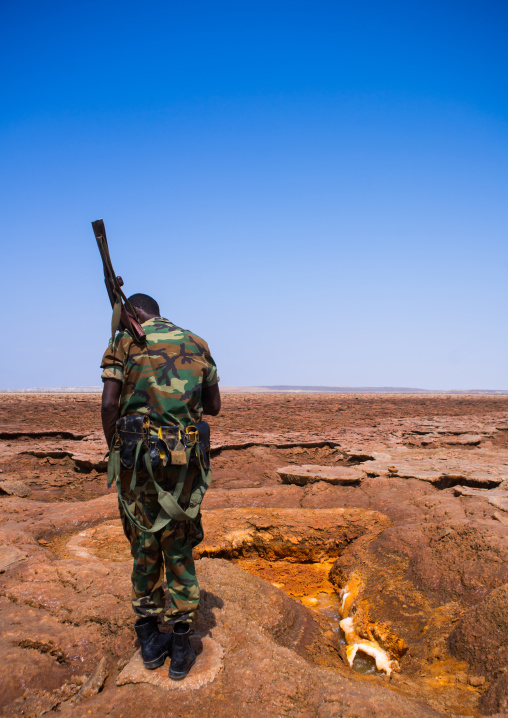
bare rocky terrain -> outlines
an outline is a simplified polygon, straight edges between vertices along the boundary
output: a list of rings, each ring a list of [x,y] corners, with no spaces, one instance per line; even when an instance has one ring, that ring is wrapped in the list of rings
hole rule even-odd
[[[508,715],[508,396],[436,395],[240,394],[224,395],[223,413],[212,421],[213,482],[203,504],[204,541],[195,551],[203,601],[194,639],[200,654],[194,671],[177,686],[165,678],[167,668],[147,673],[138,663],[130,601],[130,555],[117,514],[116,490],[107,490],[98,395],[2,395],[0,402],[0,644],[3,660],[0,696],[1,716],[35,718],[42,715],[139,717],[202,716],[392,717]]]

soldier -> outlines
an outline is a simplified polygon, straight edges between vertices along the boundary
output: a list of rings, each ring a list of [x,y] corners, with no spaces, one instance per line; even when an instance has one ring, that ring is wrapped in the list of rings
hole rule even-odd
[[[172,656],[168,675],[175,680],[185,678],[196,659],[195,653],[189,642],[190,625],[199,607],[199,588],[191,549],[203,540],[199,503],[210,480],[206,441],[201,435],[201,426],[208,427],[204,421],[199,424],[199,441],[192,427],[201,421],[202,414],[218,415],[221,404],[216,365],[204,340],[161,317],[157,301],[145,294],[135,294],[129,298],[146,335],[146,343],[139,344],[125,331],[120,331],[109,344],[101,364],[104,385],[101,412],[103,429],[110,451],[108,472],[116,470],[120,513],[125,534],[129,541],[134,562],[132,574],[132,607],[138,618],[135,625],[145,667],[151,669],[161,666],[167,656]],[[171,604],[167,615],[165,611],[164,567]],[[173,626],[173,634],[159,631],[158,621],[165,626]]]

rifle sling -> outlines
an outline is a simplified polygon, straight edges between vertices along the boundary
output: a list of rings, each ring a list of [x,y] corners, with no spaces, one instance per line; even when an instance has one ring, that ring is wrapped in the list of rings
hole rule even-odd
[[[106,280],[111,282],[114,299],[112,323],[112,341],[120,324],[123,305],[125,305],[126,310],[124,319],[127,323],[127,328],[132,337],[135,338],[137,334],[133,328],[129,314],[139,323],[139,321],[135,310],[122,290],[115,274],[109,252],[107,240],[104,234],[98,234],[96,238],[104,268],[104,272]]]

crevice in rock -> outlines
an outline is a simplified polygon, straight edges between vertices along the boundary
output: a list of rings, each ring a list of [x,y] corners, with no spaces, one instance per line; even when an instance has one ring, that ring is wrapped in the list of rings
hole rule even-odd
[[[264,442],[250,441],[245,443],[212,446],[210,452],[212,457],[218,456],[227,451],[236,451],[256,447],[261,447],[277,449],[310,448],[340,448],[339,442],[326,441],[292,442]],[[372,459],[369,457],[364,460]]]
[[[57,438],[61,439],[82,440],[88,435],[68,431],[52,430],[47,430],[43,431],[0,431],[0,440],[8,440],[25,438],[28,439]]]
[[[208,548],[201,551],[201,557],[218,558],[226,560],[245,559],[257,557],[271,561],[278,561],[287,560],[301,564],[312,564],[316,563],[316,556],[311,554],[305,546],[296,546],[289,544],[285,544],[283,541],[266,543],[262,540],[258,540],[244,546],[234,547]],[[342,542],[338,540],[334,551],[330,550],[336,558],[356,537],[352,538],[345,537]]]
[[[498,487],[502,483],[502,479],[484,479],[478,480],[473,477],[471,478],[462,476],[446,475],[441,475],[439,479],[433,482],[433,486],[439,490],[443,490],[457,486],[461,486],[484,489],[490,489]]]
[[[70,458],[72,459],[72,454],[68,451],[62,450],[44,451],[31,450],[22,452],[20,454],[33,456],[40,459],[49,458],[57,459]]]
[[[96,462],[88,460],[78,459],[74,457],[73,460],[75,464],[75,471],[86,474],[90,473],[94,471],[102,473],[107,471],[107,461],[105,460],[96,461]]]
[[[77,458],[70,451],[62,450],[44,451],[31,450],[22,452],[20,454],[32,456],[39,459],[44,459],[49,458],[59,460],[68,458],[73,462],[75,471],[79,473],[91,473],[92,471],[103,472],[107,471],[107,461],[103,460],[95,461]]]
[[[24,639],[16,643],[17,646],[24,649],[32,649],[42,654],[47,654],[56,660],[57,663],[62,664],[68,664],[69,662],[61,649],[50,643],[45,643],[28,639]]]
[[[258,447],[270,449],[321,449],[319,448],[337,449],[342,456],[342,460],[348,465],[354,465],[373,460],[374,456],[358,449],[346,449],[338,442],[329,440],[311,441],[279,442],[266,442],[253,440],[249,442],[234,444],[212,446],[210,451],[211,457],[216,457],[221,455],[230,451],[240,451],[252,448]]]

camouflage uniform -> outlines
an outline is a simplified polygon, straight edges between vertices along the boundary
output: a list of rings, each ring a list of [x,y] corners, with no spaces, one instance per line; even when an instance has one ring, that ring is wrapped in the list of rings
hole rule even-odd
[[[203,386],[211,386],[219,381],[215,363],[204,340],[158,316],[143,323],[146,339],[146,345],[138,346],[126,332],[120,332],[109,345],[101,363],[103,379],[116,379],[122,382],[120,405],[120,416],[149,414],[152,426],[178,425],[185,427],[201,420],[202,414],[201,394]],[[155,533],[143,532],[131,523],[119,503],[124,531],[130,543],[134,562],[132,576],[132,603],[134,612],[139,616],[164,615],[165,622],[184,621],[190,622],[195,616],[199,603],[199,588],[195,573],[192,549],[203,540],[200,514],[194,521],[171,521],[165,528]],[[128,503],[133,514],[142,525],[149,527],[153,524],[160,508],[155,487],[146,470],[138,469],[135,488],[130,492],[132,470],[122,469],[120,476],[122,496]],[[170,489],[176,482],[181,467],[168,465],[158,469],[157,481],[165,489]],[[182,495],[186,495],[200,472],[198,464],[190,462]],[[171,604],[168,615],[165,614],[164,567]]]

